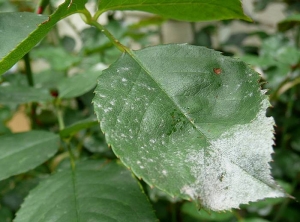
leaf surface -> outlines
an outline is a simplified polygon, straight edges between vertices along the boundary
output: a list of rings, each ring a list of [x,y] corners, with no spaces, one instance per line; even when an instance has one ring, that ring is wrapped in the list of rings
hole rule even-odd
[[[140,222],[155,221],[155,217],[150,205],[146,197],[142,192],[137,182],[132,176],[129,171],[122,166],[113,162],[109,163],[102,161],[86,161],[76,165],[76,169],[72,172],[70,169],[59,172],[44,181],[35,189],[29,194],[17,215],[15,222],[30,222],[34,221],[53,222],[68,222],[75,221],[79,222],[94,221],[120,221]]]
[[[91,118],[87,118],[89,119],[82,120],[75,123],[67,127],[60,131],[60,136],[64,138],[70,137],[71,136],[78,132],[78,131],[89,128],[97,124],[98,124],[97,121]]]
[[[22,104],[32,102],[37,102],[50,101],[53,99],[50,94],[48,90],[43,89],[24,86],[20,86],[16,87],[15,85],[10,85],[12,86],[7,86],[1,87],[0,85],[0,104]]]
[[[59,97],[62,98],[73,98],[82,95],[92,89],[96,86],[97,79],[100,74],[101,76],[101,71],[97,70],[99,71],[88,71],[84,73],[78,74],[74,76],[67,78],[63,80],[58,83]]]
[[[59,143],[59,137],[55,134],[49,132],[39,131],[32,131],[23,133],[9,134],[0,136],[0,154],[0,181],[11,176],[25,172],[32,169],[41,164],[53,156],[57,152]]]
[[[10,68],[38,43],[51,29],[59,20],[69,15],[79,12],[83,11],[85,7],[86,0],[73,0],[71,5],[69,0],[68,0],[59,6],[59,8],[50,16],[40,15],[32,13],[26,12],[14,12],[0,13],[0,42],[5,44],[0,44],[0,75],[2,74]]]
[[[282,31],[283,32],[288,30],[296,26],[299,26],[300,24],[300,14],[295,14],[291,15],[286,18],[280,22],[279,22],[277,26],[279,31]]]
[[[242,62],[232,58],[223,56],[218,52],[202,47],[179,44],[163,45],[136,51],[129,51],[123,54],[120,59],[103,72],[99,78],[98,85],[95,91],[94,107],[107,141],[126,166],[130,167],[137,176],[143,178],[148,184],[156,186],[170,194],[186,198],[191,198],[196,200],[205,207],[216,211],[227,210],[231,208],[238,208],[240,203],[246,203],[267,197],[280,197],[285,195],[277,186],[270,175],[270,167],[273,139],[273,118],[264,116],[269,104],[268,100],[258,83],[259,75]]]
[[[236,19],[242,19],[250,21],[252,20],[244,14],[242,8],[240,0],[229,0],[225,1],[211,0],[163,0],[165,1],[157,0],[126,0],[128,1],[120,0],[100,0],[98,7],[101,12],[112,10],[136,10],[148,12],[160,15],[167,18],[186,21],[202,21],[213,20]]]

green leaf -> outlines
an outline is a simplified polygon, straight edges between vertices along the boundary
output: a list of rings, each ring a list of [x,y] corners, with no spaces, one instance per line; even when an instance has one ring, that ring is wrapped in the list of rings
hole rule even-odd
[[[74,65],[80,62],[81,59],[79,57],[67,52],[64,48],[60,47],[47,46],[45,47],[41,47],[33,50],[31,54],[33,59],[35,58],[38,59],[44,59],[48,62],[49,62],[52,69],[54,70],[61,71],[65,71],[67,70]]]
[[[105,140],[105,137],[98,125],[98,121],[97,124],[97,126],[92,127],[89,131],[82,136],[83,142],[83,146],[89,151],[93,153],[97,153],[112,159],[113,158],[114,160],[115,156],[114,153],[112,151],[108,146]]]
[[[155,221],[155,217],[150,205],[146,197],[142,192],[136,180],[131,176],[130,172],[120,165],[113,162],[108,163],[103,161],[86,161],[77,165],[73,172],[69,169],[61,171],[44,181],[35,189],[29,194],[17,215],[15,222],[49,221],[64,222],[79,221],[77,222],[94,221],[123,221],[138,222]]]
[[[249,218],[245,219],[242,219],[241,222],[270,222],[270,221],[260,218]]]
[[[196,200],[205,207],[216,211],[227,210],[231,208],[238,208],[240,204],[268,197],[281,197],[285,195],[275,183],[270,175],[270,165],[273,141],[273,118],[264,116],[269,104],[265,91],[261,91],[258,81],[259,75],[242,62],[233,58],[222,56],[217,52],[206,48],[181,44],[162,45],[137,51],[127,51],[99,77],[98,85],[95,91],[94,107],[107,141],[126,166],[130,167],[137,176],[143,178],[149,185],[156,186],[170,194],[182,197],[187,199],[191,198]]]
[[[0,44],[0,75],[2,74],[10,68],[37,44],[51,29],[59,20],[69,15],[73,14],[77,12],[83,12],[85,8],[85,4],[87,0],[72,0],[72,4],[70,4],[70,0],[66,0],[51,16],[39,15],[33,13],[23,12],[18,12],[0,13],[0,42],[5,44]]]
[[[278,26],[278,30],[283,32],[288,30],[296,26],[299,26],[300,24],[300,14],[293,14],[295,15],[291,15],[286,18],[280,22],[279,22],[277,26]]]
[[[58,85],[59,97],[62,98],[71,98],[80,96],[92,89],[96,86],[97,78],[101,75],[101,71],[99,70],[92,71],[90,70],[91,71],[87,71],[84,73],[78,74],[69,78],[62,80]]]
[[[0,222],[3,222],[12,221],[13,217],[13,213],[12,212],[9,208],[5,207],[1,207],[0,210]]]
[[[0,104],[20,104],[32,102],[41,102],[50,101],[53,99],[50,94],[48,90],[42,89],[36,89],[38,88],[20,86],[16,87],[12,85],[13,86],[7,86],[1,87],[0,85]]]
[[[39,131],[32,131],[24,133],[10,134],[0,136],[0,154],[1,152],[0,161],[0,168],[5,170],[0,170],[0,181],[11,176],[25,172],[32,169],[41,164],[47,160],[51,157],[57,152],[59,143],[59,137],[55,134],[49,132]]]
[[[187,21],[202,21],[213,20],[236,19],[243,19],[248,21],[252,20],[244,14],[242,8],[240,0],[215,1],[207,0],[167,0],[163,1],[155,0],[129,0],[125,1],[121,0],[101,0],[98,6],[99,10],[99,14],[106,11],[111,10],[136,10],[148,12],[152,13],[157,14],[166,18]]]
[[[184,213],[192,217],[196,220],[196,219],[200,221],[228,221],[234,217],[234,214],[231,212],[224,212],[220,213],[216,212],[207,212],[203,210],[198,210],[194,203],[188,202],[187,202],[182,205],[181,210]]]
[[[83,129],[89,128],[97,124],[97,121],[89,118],[88,119],[82,120],[75,123],[70,126],[69,126],[65,128],[61,131],[60,132],[61,137],[68,137],[72,135],[73,135],[79,131]]]

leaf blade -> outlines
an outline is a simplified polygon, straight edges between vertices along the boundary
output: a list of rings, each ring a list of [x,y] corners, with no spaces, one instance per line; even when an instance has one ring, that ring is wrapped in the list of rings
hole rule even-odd
[[[0,87],[0,104],[22,104],[32,102],[43,102],[50,101],[53,99],[50,94],[48,90],[37,88],[21,86],[16,87],[13,85],[9,86]]]
[[[273,136],[273,119],[265,117],[265,111],[269,104],[264,93],[260,91],[258,83],[259,76],[242,62],[231,58],[222,56],[217,52],[201,47],[171,44],[163,46],[151,47],[139,51],[124,53],[121,58],[101,75],[95,92],[94,107],[107,141],[112,147],[117,156],[140,177],[144,179],[148,184],[156,186],[172,195],[196,199],[205,207],[218,211],[238,207],[240,203],[269,196],[284,195],[271,178],[268,163],[271,159]],[[251,186],[240,186],[233,171],[248,181]],[[261,135],[254,130],[261,123],[267,134]],[[266,184],[256,183],[253,174],[259,174],[259,178]],[[242,147],[238,146],[243,140],[255,145]],[[263,190],[259,195],[253,188],[261,185]],[[256,136],[265,145],[254,142]],[[251,140],[245,140],[245,134],[249,133]],[[256,151],[255,146],[262,147],[262,152]],[[229,153],[238,155],[238,159],[231,157]],[[230,200],[234,195],[244,197]],[[252,160],[251,155],[258,155],[257,159]],[[250,197],[247,188],[251,194],[257,193]],[[236,170],[231,171],[229,165]],[[246,153],[248,148],[252,152]],[[221,202],[220,195],[224,198]],[[246,168],[246,174],[242,168]]]
[[[70,169],[59,172],[42,182],[26,199],[21,209],[17,214],[16,222],[43,221],[55,221],[59,222],[72,221],[137,221],[155,221],[155,217],[152,211],[149,203],[137,183],[126,169],[122,166],[113,162],[109,163],[102,161],[84,161],[76,166],[76,170],[72,173]],[[35,202],[44,203],[39,205]]]
[[[144,11],[160,15],[167,18],[180,20],[187,21],[199,21],[216,20],[220,20],[238,18],[250,21],[252,20],[244,14],[241,6],[241,2],[237,0],[223,1],[196,0],[191,1],[187,0],[181,1],[163,1],[163,2],[155,0],[139,0],[121,1],[123,0],[113,1],[105,0],[100,2],[99,2],[98,6],[100,11],[102,12],[110,10],[137,10]]]
[[[92,118],[89,118],[82,120],[75,123],[67,127],[60,131],[60,135],[62,138],[66,138],[71,136],[78,132],[78,131],[89,128],[93,126],[98,124],[98,122]]]
[[[58,149],[59,137],[55,134],[49,132],[39,131],[29,131],[31,132],[12,134],[4,135],[0,136],[1,140],[0,149],[1,154],[0,159],[0,165],[1,169],[5,169],[0,172],[0,181],[11,176],[25,172],[32,169],[37,166],[41,164],[51,157],[56,153]]]
[[[87,0],[73,0],[69,6],[70,0],[66,0],[53,14],[49,16],[39,15],[33,13],[25,12],[18,12],[0,13],[0,33],[4,33],[0,38],[1,42],[5,42],[7,44],[1,44],[0,53],[0,76],[11,67],[19,60],[37,44],[51,29],[59,20],[67,16],[81,11],[85,9],[85,4]],[[20,30],[17,35],[15,34],[16,30]]]
[[[91,71],[87,71],[84,73],[78,74],[74,76],[67,78],[63,80],[58,83],[59,97],[61,98],[68,99],[80,96],[92,89],[96,86],[96,81],[100,74],[101,76],[101,71],[97,70],[98,71],[89,70]]]

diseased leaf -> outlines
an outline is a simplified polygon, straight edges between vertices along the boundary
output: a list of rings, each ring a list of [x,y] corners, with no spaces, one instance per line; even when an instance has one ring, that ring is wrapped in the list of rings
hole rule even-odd
[[[17,215],[15,222],[30,222],[34,221],[53,222],[71,222],[76,221],[80,222],[93,221],[110,221],[151,222],[155,221],[155,215],[146,197],[142,192],[140,187],[129,171],[122,166],[113,162],[95,161],[86,161],[78,164],[73,172],[69,169],[61,171],[52,176],[43,182],[29,194]]]
[[[252,20],[244,14],[241,4],[240,0],[229,0],[225,1],[211,0],[163,0],[165,1],[157,0],[113,0],[115,1],[107,0],[100,0],[98,7],[101,13],[110,10],[136,10],[148,12],[160,15],[161,16],[172,19],[188,21],[202,21],[213,20],[236,19],[242,19],[250,21]]]
[[[71,0],[67,0],[50,16],[38,15],[34,13],[24,12],[18,12],[0,13],[0,42],[5,44],[0,44],[0,75],[2,74],[10,68],[38,43],[51,29],[59,20],[69,15],[79,12],[83,11],[85,8],[85,4],[87,0],[72,0],[72,4],[70,4]],[[18,34],[16,34],[16,30],[18,30]]]
[[[32,131],[24,133],[10,134],[0,136],[0,154],[0,181],[11,176],[25,172],[32,169],[41,164],[47,160],[51,157],[57,152],[59,143],[59,137],[55,134],[49,132],[39,131]]]
[[[285,195],[270,176],[270,165],[273,141],[273,118],[264,116],[269,104],[267,96],[260,90],[258,74],[241,61],[220,55],[220,53],[203,47],[173,44],[153,47],[137,51],[127,51],[99,77],[98,85],[95,91],[94,107],[102,129],[105,133],[107,143],[111,145],[116,155],[139,177],[143,178],[148,184],[156,186],[170,194],[188,199],[195,199],[204,207],[217,211],[238,208],[240,204],[268,197],[281,197]]]

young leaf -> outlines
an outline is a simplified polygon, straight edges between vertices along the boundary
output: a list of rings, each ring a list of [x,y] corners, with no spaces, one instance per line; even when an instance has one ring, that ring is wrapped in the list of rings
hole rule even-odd
[[[0,13],[0,42],[5,44],[0,44],[0,75],[2,74],[10,68],[38,43],[51,29],[59,20],[67,16],[77,12],[82,12],[85,8],[85,4],[87,0],[67,0],[62,4],[61,4],[57,10],[50,16],[39,15],[37,14],[25,12],[18,12]]]
[[[103,72],[99,78],[98,85],[95,91],[94,107],[107,141],[126,166],[130,167],[137,176],[143,178],[148,184],[156,186],[170,194],[197,200],[202,206],[216,211],[227,210],[231,208],[238,208],[240,204],[268,197],[281,197],[285,195],[275,183],[270,175],[270,167],[273,139],[273,118],[264,116],[269,103],[264,91],[259,90],[259,75],[241,61],[228,57],[223,56],[218,52],[202,47],[185,45],[172,44],[161,46],[152,47],[137,51],[128,51],[122,55],[120,59]]]
[[[123,221],[138,222],[155,221],[155,217],[150,205],[146,197],[142,192],[136,180],[131,176],[130,172],[120,165],[112,162],[111,163],[96,161],[86,161],[77,165],[73,172],[70,169],[59,172],[44,181],[35,189],[29,194],[17,215],[15,222],[49,221],[64,222],[78,221],[82,222],[89,221]]]
[[[242,8],[240,0],[215,1],[209,0],[179,0],[174,1],[168,0],[163,1],[157,0],[113,0],[115,1],[107,0],[100,0],[98,6],[99,10],[99,14],[106,11],[111,10],[136,10],[148,12],[152,13],[157,14],[166,18],[187,21],[202,21],[213,20],[236,19],[242,19],[250,21],[252,20],[244,14]]]
[[[41,164],[47,160],[51,157],[57,152],[59,143],[59,139],[58,135],[49,132],[39,131],[32,131],[24,133],[10,134],[0,136],[0,154],[0,181],[11,176],[25,172],[32,169]]]

